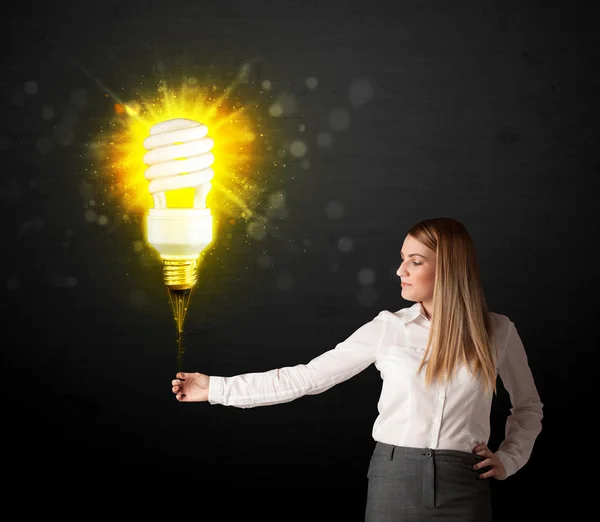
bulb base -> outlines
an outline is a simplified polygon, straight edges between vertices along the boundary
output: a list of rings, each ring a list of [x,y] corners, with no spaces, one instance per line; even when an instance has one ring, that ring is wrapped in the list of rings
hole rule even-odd
[[[163,258],[163,266],[164,284],[172,290],[185,290],[190,289],[196,284],[198,275],[197,264],[197,259],[173,259]]]
[[[209,209],[197,209],[169,208],[167,209],[150,209],[146,219],[146,231],[148,243],[164,258],[175,259],[184,259],[197,258],[204,249],[213,241],[213,220]]]

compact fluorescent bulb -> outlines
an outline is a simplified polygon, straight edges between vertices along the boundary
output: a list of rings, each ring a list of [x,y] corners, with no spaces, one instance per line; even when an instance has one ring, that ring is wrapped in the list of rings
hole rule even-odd
[[[144,162],[148,167],[144,174],[149,183],[148,188],[154,199],[154,207],[149,210],[146,221],[147,242],[160,254],[163,261],[164,282],[171,290],[183,290],[190,289],[196,284],[198,259],[202,251],[213,241],[213,224],[210,210],[206,206],[206,199],[214,173],[211,167],[215,158],[211,150],[215,141],[208,136],[207,125],[189,119],[177,118],[161,122],[151,127],[149,136],[144,141],[144,146],[148,152],[144,155]],[[194,187],[196,191],[192,208],[167,208],[165,191]]]

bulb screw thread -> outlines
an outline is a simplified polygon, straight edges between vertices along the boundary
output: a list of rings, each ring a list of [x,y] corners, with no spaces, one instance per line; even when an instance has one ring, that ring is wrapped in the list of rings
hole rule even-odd
[[[163,268],[164,280],[165,285],[174,290],[184,290],[192,288],[197,283],[197,260],[181,260],[165,259]]]

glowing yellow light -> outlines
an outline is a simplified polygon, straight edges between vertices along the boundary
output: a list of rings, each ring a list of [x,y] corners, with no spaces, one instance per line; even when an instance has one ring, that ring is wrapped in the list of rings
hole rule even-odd
[[[262,152],[257,137],[262,135],[257,127],[261,127],[247,108],[234,98],[232,88],[218,89],[215,85],[201,86],[196,82],[188,81],[178,91],[168,88],[163,82],[155,95],[141,97],[139,101],[115,104],[109,132],[103,132],[99,139],[98,153],[107,163],[108,184],[105,189],[112,199],[117,199],[125,214],[132,216],[146,214],[153,205],[153,199],[148,191],[148,182],[143,175],[147,167],[143,160],[146,150],[143,144],[153,126],[163,121],[182,118],[201,122],[210,129],[210,135],[214,139],[213,188],[209,194],[206,203],[215,215],[239,215],[239,207],[246,208],[246,202],[258,196],[260,191],[258,181]],[[195,189],[182,188],[166,192],[167,208],[193,208]]]
[[[245,104],[233,95],[234,85],[223,89],[214,84],[204,86],[190,77],[179,90],[171,89],[162,81],[155,93],[127,102],[115,100],[113,116],[107,129],[102,129],[91,149],[98,159],[105,195],[117,205],[122,213],[122,222],[135,223],[137,217],[144,217],[146,240],[159,253],[163,263],[164,281],[168,290],[180,334],[192,290],[197,278],[198,253],[210,243],[220,226],[228,227],[242,215],[252,218],[251,201],[256,202],[262,191],[259,177],[265,173],[262,146],[266,140],[260,116],[255,116],[256,102]],[[211,189],[201,191],[202,208],[196,208],[197,188],[184,183],[166,190],[159,209],[154,208],[154,199],[145,175],[148,166],[143,161],[147,151],[144,142],[160,122],[189,120],[200,122],[210,130],[210,137],[215,141],[211,150],[213,155]],[[168,209],[170,216],[180,220],[183,214],[195,214],[189,223],[190,234],[178,234],[177,227],[157,224]],[[195,247],[185,255],[161,243],[161,238],[168,237],[180,247],[192,242],[190,238],[196,238]]]

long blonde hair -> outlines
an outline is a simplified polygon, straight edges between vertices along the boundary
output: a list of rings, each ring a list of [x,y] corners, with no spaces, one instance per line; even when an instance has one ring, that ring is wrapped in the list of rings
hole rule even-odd
[[[429,248],[436,252],[436,267],[434,287],[432,321],[425,353],[418,370],[419,372],[425,367],[425,382],[429,384],[442,379],[446,373],[449,379],[464,363],[475,378],[481,377],[486,391],[492,390],[496,393],[496,366],[495,355],[492,348],[493,326],[487,307],[472,238],[463,224],[453,218],[441,217],[423,220],[410,228],[408,234]],[[425,358],[431,352],[430,360],[426,362]]]

